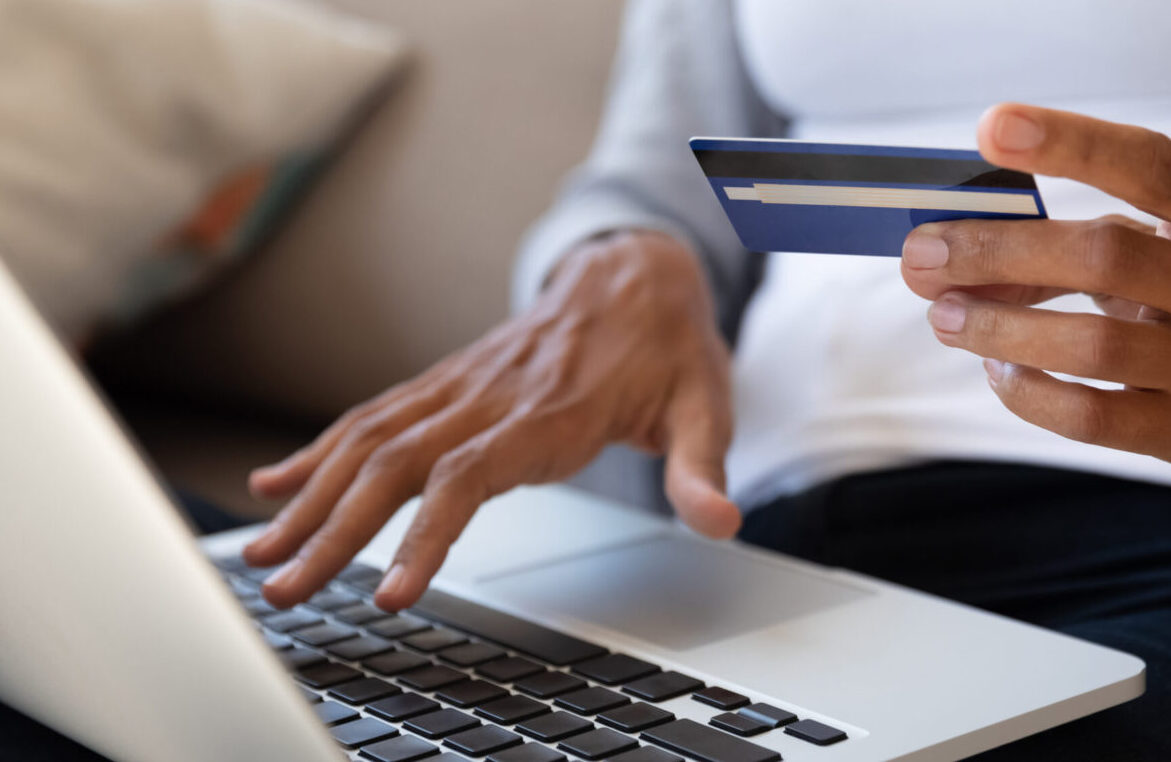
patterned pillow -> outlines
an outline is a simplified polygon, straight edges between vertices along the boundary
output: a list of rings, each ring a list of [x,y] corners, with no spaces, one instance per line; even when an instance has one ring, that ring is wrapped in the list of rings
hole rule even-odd
[[[5,0],[0,3],[0,255],[44,313],[67,338],[79,343],[99,330],[127,320],[196,284],[267,236],[280,213],[302,189],[364,101],[373,96],[402,60],[404,46],[397,34],[297,0]]]

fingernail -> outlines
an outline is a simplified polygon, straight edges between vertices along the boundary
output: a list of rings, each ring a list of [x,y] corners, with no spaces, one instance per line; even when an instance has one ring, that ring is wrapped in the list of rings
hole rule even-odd
[[[259,552],[265,550],[271,543],[275,537],[276,533],[274,527],[271,526],[266,529],[257,537],[246,545],[246,552]]]
[[[379,585],[375,593],[375,597],[389,596],[393,596],[401,586],[405,575],[405,567],[400,563],[395,562],[392,566]]]
[[[275,474],[281,470],[283,466],[283,462],[278,462],[280,463],[271,464],[258,467],[253,469],[250,473],[250,478],[266,478]]]
[[[300,572],[304,564],[301,559],[293,559],[287,563],[280,569],[265,579],[264,585],[279,588],[283,588],[289,586]]]
[[[940,237],[924,232],[912,232],[905,240],[903,250],[903,260],[909,266],[916,269],[933,269],[941,267],[947,263],[949,254],[946,242]]]
[[[995,389],[1002,381],[1005,375],[1011,370],[1011,366],[1005,362],[993,359],[984,359],[983,365],[987,373],[990,385]]]
[[[928,319],[933,328],[939,331],[949,333],[958,333],[963,329],[966,317],[966,308],[964,304],[954,299],[941,299],[930,306],[928,312]]]
[[[1032,120],[1018,114],[1006,113],[999,117],[994,133],[997,146],[1003,150],[1012,151],[1024,151],[1034,149],[1041,144],[1045,136],[1043,128]]]

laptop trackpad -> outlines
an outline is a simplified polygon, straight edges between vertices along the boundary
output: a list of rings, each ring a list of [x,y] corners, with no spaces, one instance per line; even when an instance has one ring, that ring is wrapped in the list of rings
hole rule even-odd
[[[682,651],[834,607],[871,595],[870,591],[761,558],[735,552],[730,548],[677,533],[482,578],[476,587],[523,610],[566,616],[607,627],[670,649]]]

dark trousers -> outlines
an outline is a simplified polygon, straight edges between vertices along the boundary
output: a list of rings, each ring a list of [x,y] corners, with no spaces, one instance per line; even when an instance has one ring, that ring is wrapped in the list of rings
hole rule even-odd
[[[999,464],[948,462],[913,468],[854,475],[760,507],[748,515],[740,537],[748,542],[824,564],[848,568],[1135,654],[1147,664],[1147,693],[1135,700],[977,756],[983,762],[1014,762],[1018,760],[1171,760],[1171,488],[1060,470]]]

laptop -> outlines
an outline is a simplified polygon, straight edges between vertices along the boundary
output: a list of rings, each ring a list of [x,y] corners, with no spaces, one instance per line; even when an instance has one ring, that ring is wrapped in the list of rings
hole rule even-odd
[[[518,489],[483,506],[418,607],[394,614],[372,608],[371,594],[414,510],[402,511],[340,576],[306,605],[276,612],[256,592],[266,571],[244,567],[238,555],[257,527],[196,539],[115,419],[6,273],[0,271],[0,486],[0,699],[118,762],[326,762],[343,759],[403,762],[577,762],[737,762],[958,759],[1126,701],[1144,691],[1144,664],[1135,657],[842,570],[826,568],[738,544],[707,541],[674,524],[558,485]]]

